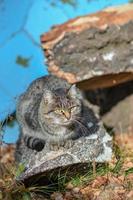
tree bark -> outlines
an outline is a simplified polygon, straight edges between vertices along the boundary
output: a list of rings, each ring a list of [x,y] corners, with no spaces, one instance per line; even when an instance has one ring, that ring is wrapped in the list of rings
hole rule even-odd
[[[128,4],[126,5],[107,9],[98,13],[92,14],[86,16],[80,17],[70,20],[62,25],[56,26],[50,31],[46,33],[41,36],[42,47],[44,51],[47,61],[48,69],[50,73],[54,74],[59,77],[66,79],[70,83],[76,83],[80,88],[85,90],[92,89],[107,87],[119,84],[126,81],[133,80],[133,4]]]

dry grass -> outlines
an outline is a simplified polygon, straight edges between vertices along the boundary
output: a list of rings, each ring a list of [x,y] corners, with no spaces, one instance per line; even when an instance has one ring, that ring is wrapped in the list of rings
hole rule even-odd
[[[58,191],[54,192],[53,188],[53,193],[48,199],[59,200],[57,199],[64,200],[78,199],[95,200],[133,200],[133,148],[132,150],[133,142],[133,134],[124,134],[122,135],[118,134],[115,138],[115,154],[110,162],[105,165],[96,167],[96,169],[91,170],[83,176],[78,175],[72,178],[69,183],[64,181],[66,179],[61,177],[61,180],[58,184],[59,186]],[[5,200],[18,200],[43,199],[47,199],[42,196],[38,196],[35,192],[40,191],[46,194],[52,192],[48,190],[48,187],[38,187],[32,186],[27,188],[21,183],[16,182],[15,177],[18,170],[14,165],[14,156],[13,158],[14,147],[10,146],[1,149],[2,156],[1,158],[0,169],[0,199]],[[61,191],[63,187],[63,192]]]

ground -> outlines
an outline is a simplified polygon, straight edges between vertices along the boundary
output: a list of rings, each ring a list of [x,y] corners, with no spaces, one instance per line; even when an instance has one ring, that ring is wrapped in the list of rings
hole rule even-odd
[[[45,193],[49,193],[48,189],[40,187],[33,187],[26,188],[23,184],[19,183],[19,184],[15,182],[14,175],[16,175],[16,170],[14,166],[14,151],[15,149],[13,145],[2,147],[1,151],[0,178],[0,199],[4,200],[17,199],[29,200],[32,199],[40,199],[65,200],[81,199],[86,200],[133,200],[133,151],[132,147],[133,141],[133,134],[116,134],[114,138],[114,149],[115,155],[113,156],[111,161],[103,166],[96,166],[95,168],[95,163],[93,163],[93,171],[89,172],[83,176],[77,175],[77,177],[73,177],[69,182],[61,181],[58,184],[58,191],[52,191],[49,197],[44,197],[40,196],[40,197],[36,195],[36,191],[41,190]]]

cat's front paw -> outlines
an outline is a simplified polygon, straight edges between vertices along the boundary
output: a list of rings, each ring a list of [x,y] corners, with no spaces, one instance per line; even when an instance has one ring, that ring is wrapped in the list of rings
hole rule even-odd
[[[67,141],[63,141],[58,143],[50,143],[49,146],[49,150],[54,151],[58,151],[58,150],[63,148],[68,149],[72,147],[74,143],[74,141],[72,140],[65,140]]]

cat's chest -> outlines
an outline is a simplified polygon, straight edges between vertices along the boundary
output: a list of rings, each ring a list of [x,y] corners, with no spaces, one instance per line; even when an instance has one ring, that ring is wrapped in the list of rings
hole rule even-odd
[[[65,127],[60,126],[60,127],[57,128],[55,127],[52,128],[50,125],[49,128],[46,124],[44,127],[45,127],[45,132],[47,135],[48,140],[57,142],[59,141],[63,141],[69,138],[71,138],[71,135],[75,132],[71,130],[70,130]]]

